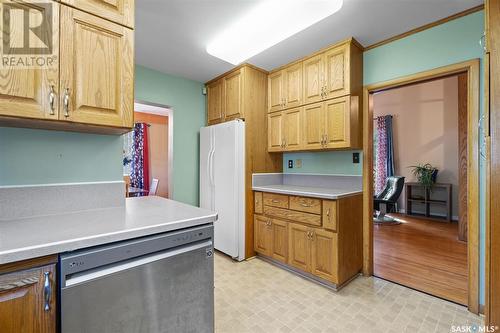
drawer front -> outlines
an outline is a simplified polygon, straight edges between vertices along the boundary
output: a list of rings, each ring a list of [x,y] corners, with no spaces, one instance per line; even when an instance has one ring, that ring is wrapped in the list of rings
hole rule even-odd
[[[289,205],[290,209],[310,213],[317,214],[321,214],[321,200],[319,199],[303,197],[295,196],[290,196],[289,203]]]
[[[275,207],[264,206],[264,214],[275,217],[294,221],[312,225],[317,226],[321,226],[321,216],[319,215],[289,210]]]
[[[254,192],[254,209],[255,213],[263,214],[263,201],[262,192]]]
[[[323,200],[323,213],[322,217],[323,221],[323,226],[326,230],[327,229],[334,231],[337,231],[337,201],[327,200]]]
[[[289,196],[285,195],[270,193],[264,193],[263,195],[263,199],[264,205],[282,208],[288,208],[288,197]]]

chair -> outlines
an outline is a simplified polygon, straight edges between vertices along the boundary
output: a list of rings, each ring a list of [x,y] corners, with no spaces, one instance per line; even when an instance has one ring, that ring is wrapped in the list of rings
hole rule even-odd
[[[156,195],[158,187],[159,180],[154,178],[153,177],[150,187],[149,194],[147,195],[152,196]]]
[[[404,185],[405,177],[396,176],[392,176],[387,178],[385,187],[383,191],[374,197],[374,210],[378,212],[374,220],[375,223],[381,223],[388,222],[393,223],[396,221],[394,218],[386,216],[386,213],[394,211],[397,206],[397,202],[402,192]]]

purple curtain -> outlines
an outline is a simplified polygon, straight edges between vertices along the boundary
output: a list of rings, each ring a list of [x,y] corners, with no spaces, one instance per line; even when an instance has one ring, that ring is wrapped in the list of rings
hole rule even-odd
[[[145,188],[144,167],[144,153],[145,135],[144,137],[146,124],[142,123],[136,123],[134,127],[133,136],[132,158],[131,167],[131,171],[130,178],[131,186],[143,189]]]
[[[375,119],[374,130],[375,137],[374,144],[375,142],[374,153],[374,191],[375,195],[379,194],[384,189],[387,177],[387,172],[386,163],[388,155],[387,148],[387,129],[384,115]]]

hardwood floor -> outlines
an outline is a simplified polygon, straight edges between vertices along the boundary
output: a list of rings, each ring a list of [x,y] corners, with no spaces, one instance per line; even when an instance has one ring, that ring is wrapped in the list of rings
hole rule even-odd
[[[399,225],[374,225],[374,275],[393,282],[406,286],[461,304],[467,304],[467,243],[458,240],[458,223],[451,223],[412,218],[407,217],[401,214],[390,214],[404,222]]]

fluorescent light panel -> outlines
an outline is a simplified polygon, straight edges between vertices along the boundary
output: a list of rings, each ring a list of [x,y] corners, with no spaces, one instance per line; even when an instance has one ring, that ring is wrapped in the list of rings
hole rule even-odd
[[[342,6],[344,0],[262,0],[247,13],[223,31],[212,41],[208,44],[206,51],[212,55],[235,65],[244,61],[322,20],[338,11]]]

